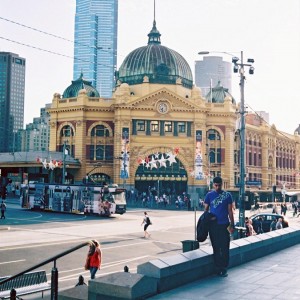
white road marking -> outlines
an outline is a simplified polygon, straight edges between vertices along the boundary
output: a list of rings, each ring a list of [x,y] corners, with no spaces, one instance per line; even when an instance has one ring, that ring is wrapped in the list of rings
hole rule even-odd
[[[101,270],[105,269],[119,265],[137,260],[142,259],[149,257],[148,254],[147,256],[143,256],[137,257],[130,259],[126,259],[111,263],[106,263],[105,265],[107,266],[103,266],[102,265]],[[59,281],[66,281],[71,280],[78,279],[78,276],[84,274],[89,274],[89,271],[85,271],[85,270],[79,273],[68,275],[63,277],[59,277]],[[82,268],[79,268],[71,270],[59,272],[60,274],[64,272],[70,272],[79,270],[83,270],[83,266]],[[101,276],[112,273],[115,273],[115,271],[113,272],[105,273],[101,273]],[[50,272],[48,275],[49,276],[51,276]]]
[[[21,260],[10,261],[4,262],[0,262],[0,265],[12,263],[22,262],[23,261],[27,261],[25,259],[21,259]]]

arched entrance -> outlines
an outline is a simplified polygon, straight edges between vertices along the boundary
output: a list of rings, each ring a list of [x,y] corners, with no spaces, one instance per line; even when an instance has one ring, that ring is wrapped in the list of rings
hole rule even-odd
[[[171,153],[168,154],[164,153],[157,153],[149,156],[144,160],[141,160],[140,164],[135,174],[135,187],[139,193],[150,193],[160,195],[164,193],[168,195],[172,194],[178,195],[187,192],[187,173],[182,163]]]

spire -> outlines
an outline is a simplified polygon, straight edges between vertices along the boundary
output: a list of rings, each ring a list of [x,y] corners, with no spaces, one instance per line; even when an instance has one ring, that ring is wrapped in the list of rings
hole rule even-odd
[[[148,45],[152,43],[155,44],[161,44],[160,38],[161,34],[159,32],[156,27],[155,12],[156,12],[155,9],[155,0],[154,1],[154,17],[153,26],[149,34],[148,35]]]

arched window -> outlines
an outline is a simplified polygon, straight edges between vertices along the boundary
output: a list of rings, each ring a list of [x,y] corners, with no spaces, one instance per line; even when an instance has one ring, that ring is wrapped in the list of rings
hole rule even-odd
[[[74,136],[74,133],[72,127],[68,125],[64,126],[61,130],[60,135],[62,137],[69,137]]]
[[[103,137],[107,137],[109,136],[109,132],[108,128],[107,128],[103,125],[98,125],[94,127],[91,132],[91,136],[94,137],[92,136]]]
[[[97,160],[107,160],[112,161],[113,159],[113,140],[110,136],[110,128],[109,128],[102,124],[99,124],[92,128],[91,133],[91,143],[89,146],[89,153],[86,154],[89,155],[89,159],[94,161]]]
[[[207,143],[209,158],[209,163],[216,164],[216,163],[220,164],[221,162],[221,137],[219,133],[219,132],[214,129],[209,129],[207,132]]]

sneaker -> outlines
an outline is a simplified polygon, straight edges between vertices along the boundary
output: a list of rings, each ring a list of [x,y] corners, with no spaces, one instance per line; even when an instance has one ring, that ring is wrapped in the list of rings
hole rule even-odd
[[[227,271],[225,270],[223,270],[219,272],[218,275],[218,276],[223,277],[227,277],[228,275]]]

